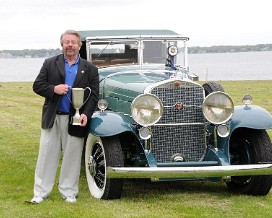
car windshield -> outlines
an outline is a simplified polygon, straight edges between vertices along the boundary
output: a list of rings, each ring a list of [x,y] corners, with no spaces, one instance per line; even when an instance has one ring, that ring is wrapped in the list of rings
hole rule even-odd
[[[134,41],[123,41],[121,42],[117,41],[113,41],[95,42],[95,41],[91,43],[89,47],[90,51],[90,60],[95,64],[99,66],[106,66],[120,64],[130,64],[137,63],[138,54],[137,49],[137,43]]]
[[[176,65],[183,67],[185,66],[185,48],[184,41],[180,40],[174,40],[170,41],[166,39],[152,40],[124,40],[110,39],[112,40],[98,41],[94,40],[89,42],[89,59],[96,65],[100,67],[104,67],[112,65],[129,64],[163,64],[167,65],[170,61],[174,61]],[[174,58],[174,60],[170,60],[168,52],[169,47],[175,45],[178,49],[177,54]]]

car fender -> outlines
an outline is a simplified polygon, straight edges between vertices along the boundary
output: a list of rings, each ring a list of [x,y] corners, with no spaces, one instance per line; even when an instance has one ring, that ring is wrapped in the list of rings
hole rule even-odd
[[[230,124],[231,128],[232,132],[233,131],[238,128],[243,127],[257,129],[272,129],[272,117],[270,113],[268,111],[261,107],[254,105],[244,105],[240,106],[236,106],[234,109],[234,112],[232,116]]]
[[[116,135],[127,131],[134,132],[134,130],[131,125],[127,117],[122,114],[117,113],[112,111],[104,111],[102,112],[98,111],[93,114],[91,121],[89,125],[89,133],[98,136],[103,137]]]

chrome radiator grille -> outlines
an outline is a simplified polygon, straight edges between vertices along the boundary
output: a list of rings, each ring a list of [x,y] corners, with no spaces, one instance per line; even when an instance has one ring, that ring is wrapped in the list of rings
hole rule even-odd
[[[170,162],[172,156],[178,153],[184,157],[186,161],[199,161],[203,156],[205,152],[205,130],[204,125],[205,119],[202,112],[202,104],[204,99],[203,88],[196,84],[190,82],[178,81],[172,81],[156,87],[151,90],[151,93],[160,98],[164,106],[164,111],[162,117],[158,123],[152,127],[151,150],[157,162]],[[175,107],[176,103],[182,103],[183,108],[179,110]]]

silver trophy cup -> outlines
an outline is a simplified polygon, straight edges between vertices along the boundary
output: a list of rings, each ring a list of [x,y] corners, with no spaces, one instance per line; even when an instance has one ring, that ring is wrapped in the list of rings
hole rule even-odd
[[[71,121],[72,125],[81,125],[80,120],[79,122],[80,118],[79,109],[84,105],[89,98],[91,93],[91,89],[88,87],[84,88],[86,89],[82,88],[72,88],[72,102],[74,109],[75,107],[76,112],[74,116],[72,117]],[[89,90],[89,94],[86,100],[84,102],[84,93],[87,88]]]

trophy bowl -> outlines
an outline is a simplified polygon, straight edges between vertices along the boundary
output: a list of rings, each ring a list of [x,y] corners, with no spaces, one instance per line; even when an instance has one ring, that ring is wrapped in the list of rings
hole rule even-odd
[[[80,119],[80,115],[79,110],[86,102],[89,98],[91,93],[91,89],[88,87],[84,88],[86,89],[82,88],[72,88],[72,101],[73,107],[74,107],[76,111],[74,116],[72,117],[71,121],[72,125],[81,125]],[[84,103],[84,93],[87,88],[89,90],[89,94],[88,98],[87,98]]]

